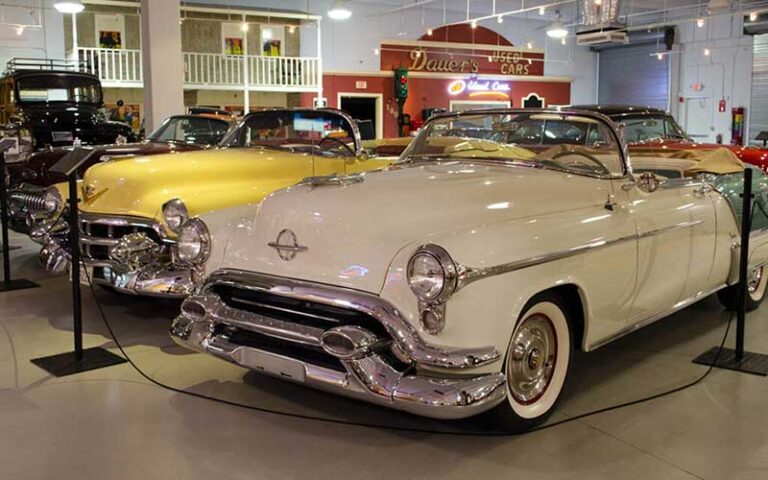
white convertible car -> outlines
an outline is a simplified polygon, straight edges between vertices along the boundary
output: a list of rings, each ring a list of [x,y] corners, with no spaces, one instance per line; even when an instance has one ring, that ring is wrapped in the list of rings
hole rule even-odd
[[[708,183],[684,177],[685,163],[678,178],[660,177],[648,161],[641,176],[634,174],[617,125],[598,113],[572,111],[499,110],[443,115],[430,121],[393,168],[347,177],[316,177],[268,196],[261,205],[242,208],[235,220],[221,212],[191,220],[180,246],[192,258],[205,263],[209,275],[203,287],[183,303],[181,315],[172,323],[171,336],[182,345],[276,377],[421,415],[449,419],[486,413],[509,429],[524,430],[538,424],[553,410],[567,377],[573,349],[593,350],[722,289],[721,298],[732,307],[738,267],[739,223],[731,202]],[[768,257],[768,236],[754,231],[750,264],[750,307],[757,308],[768,282],[762,268]],[[659,165],[665,171],[674,171],[669,158]]]

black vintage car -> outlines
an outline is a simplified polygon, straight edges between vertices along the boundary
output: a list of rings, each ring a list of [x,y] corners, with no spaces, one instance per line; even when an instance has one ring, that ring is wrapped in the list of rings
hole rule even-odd
[[[3,137],[18,138],[18,147],[8,153],[7,162],[22,161],[34,151],[49,147],[71,145],[78,143],[85,145],[94,145],[136,140],[129,125],[107,120],[104,111],[102,85],[96,76],[79,71],[79,65],[63,60],[14,59],[8,62],[6,71],[0,82],[0,124],[3,130]]]

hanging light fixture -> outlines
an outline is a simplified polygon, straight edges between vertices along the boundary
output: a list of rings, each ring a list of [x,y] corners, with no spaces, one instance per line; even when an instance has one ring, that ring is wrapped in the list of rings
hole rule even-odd
[[[70,14],[74,14],[82,12],[85,8],[81,0],[62,0],[54,3],[54,8],[61,13]]]
[[[327,13],[330,18],[336,20],[345,20],[349,19],[352,15],[352,11],[349,9],[347,0],[335,0],[331,8]]]
[[[563,24],[560,18],[560,13],[558,10],[556,13],[556,18],[551,22],[547,28],[546,33],[550,38],[561,39],[568,35],[568,31]]]

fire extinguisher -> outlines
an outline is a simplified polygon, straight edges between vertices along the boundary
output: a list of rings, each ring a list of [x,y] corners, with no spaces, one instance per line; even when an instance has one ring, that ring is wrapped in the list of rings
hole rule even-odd
[[[736,145],[743,145],[744,136],[745,118],[745,107],[736,107],[732,109],[731,144]]]

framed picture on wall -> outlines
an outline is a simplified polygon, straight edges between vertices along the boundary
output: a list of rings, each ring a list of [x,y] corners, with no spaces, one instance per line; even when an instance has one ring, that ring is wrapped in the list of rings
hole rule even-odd
[[[222,31],[222,50],[224,55],[238,55],[236,56],[244,55],[244,37],[243,33],[240,29],[240,25],[236,23],[221,23]]]
[[[262,56],[279,56],[283,55],[283,51],[285,36],[284,32],[285,27],[281,25],[265,24],[260,26],[261,46],[262,44],[261,53]]]
[[[96,14],[95,19],[96,38],[99,48],[108,49],[120,49],[124,48],[125,32],[125,20],[123,15],[116,14],[114,15],[106,15]]]
[[[121,32],[117,31],[99,31],[99,48],[114,49],[121,49],[123,44],[122,43],[122,36]]]
[[[224,39],[224,55],[243,55],[244,52],[243,47],[243,38],[236,38],[228,37]]]

